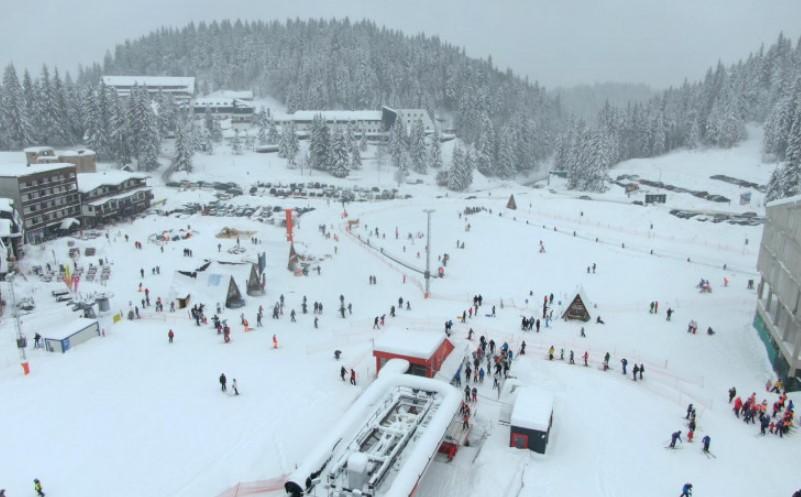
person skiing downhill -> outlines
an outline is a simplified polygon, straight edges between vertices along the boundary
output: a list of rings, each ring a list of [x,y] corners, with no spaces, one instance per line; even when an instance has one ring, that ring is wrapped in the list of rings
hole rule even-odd
[[[711,441],[711,439],[709,435],[705,435],[702,439],[703,448],[703,452],[707,453],[709,452],[709,448]]]
[[[174,333],[172,329],[171,328],[168,332],[168,337],[169,343],[173,343],[174,339]]]
[[[227,385],[226,387],[227,381],[226,377],[223,372],[219,377],[219,381],[221,385],[221,391],[226,393],[227,389]]]
[[[692,492],[693,486],[691,483],[685,483],[683,487],[682,488],[682,492],[680,496],[678,497],[690,497],[692,496]]]
[[[345,381],[345,377],[347,373],[347,371],[345,367],[343,366],[341,366],[340,373],[341,380],[344,382]]]

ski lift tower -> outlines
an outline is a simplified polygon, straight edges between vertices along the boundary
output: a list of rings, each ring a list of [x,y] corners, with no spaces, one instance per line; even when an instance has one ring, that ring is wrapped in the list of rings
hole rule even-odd
[[[430,282],[431,276],[430,263],[431,241],[431,214],[436,211],[432,209],[427,209],[423,210],[427,215],[427,220],[426,251],[426,267],[424,275],[425,283],[425,294],[424,296],[427,300],[430,296]]]

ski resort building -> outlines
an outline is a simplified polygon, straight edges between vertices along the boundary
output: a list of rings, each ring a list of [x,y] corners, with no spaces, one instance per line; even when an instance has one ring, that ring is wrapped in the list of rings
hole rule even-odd
[[[44,347],[47,351],[63,353],[76,346],[100,335],[100,327],[97,320],[83,317],[79,317],[77,313],[70,312],[65,309],[59,309],[23,317],[22,325],[26,333],[32,336],[38,333],[42,338]]]
[[[339,110],[299,110],[291,114],[276,114],[274,118],[277,124],[284,125],[293,122],[298,133],[308,133],[311,129],[312,123],[316,116],[321,116],[332,133],[339,128],[343,130],[351,123],[356,133],[364,132],[370,137],[383,137],[399,119],[409,130],[418,120],[422,121],[426,134],[434,131],[433,121],[425,109],[393,109],[385,106],[380,110],[357,110],[353,111]]]
[[[321,432],[321,440],[296,467],[287,480],[284,487],[288,495],[295,497],[307,496],[328,497],[332,495],[343,497],[409,497],[413,495],[445,436],[448,427],[459,411],[462,393],[446,382],[400,373],[406,366],[403,361],[393,360],[386,365],[387,369],[362,394],[334,426]]]
[[[510,446],[522,449],[527,449],[544,454],[548,444],[553,417],[553,407],[554,399],[551,393],[541,389],[530,387],[519,388],[513,407],[510,420]]]
[[[145,87],[151,96],[154,97],[160,93],[171,95],[176,103],[181,104],[186,104],[194,97],[195,91],[195,77],[145,76],[102,76],[103,83],[108,87],[113,88],[119,97],[128,97],[135,86],[141,87]]]
[[[89,149],[84,149],[61,151],[55,151],[52,147],[46,146],[35,146],[24,149],[25,156],[27,164],[70,163],[76,165],[77,172],[96,172],[96,156],[95,152]]]
[[[195,99],[191,102],[193,115],[197,119],[203,119],[206,115],[210,114],[216,119],[230,119],[232,125],[243,124],[249,124],[254,121],[255,111],[255,106],[248,102],[237,98],[229,97],[218,97],[210,96]]]
[[[77,175],[77,181],[81,202],[81,221],[83,227],[93,227],[135,216],[149,208],[153,195],[151,189],[147,184],[148,175],[118,171],[107,171],[100,173],[82,173]]]
[[[765,346],[772,365],[788,389],[801,390],[801,195],[768,203],[766,209],[766,217],[757,266],[761,279],[757,289],[758,297],[754,326]]]
[[[12,256],[18,260],[22,255],[23,229],[23,222],[16,208],[13,200],[9,198],[0,198],[0,241],[5,249],[3,255],[8,256]],[[1,258],[5,261],[5,257]]]
[[[76,168],[75,164],[56,163],[27,165],[23,164],[0,165],[0,197],[11,199],[17,208],[22,219],[25,241],[36,243],[68,233],[78,225],[80,214],[80,202],[76,177]]]
[[[380,372],[387,362],[393,359],[403,359],[410,363],[409,374],[433,378],[440,369],[454,347],[444,334],[436,332],[427,332],[396,330],[387,330],[374,341],[373,355],[376,360],[376,371]]]

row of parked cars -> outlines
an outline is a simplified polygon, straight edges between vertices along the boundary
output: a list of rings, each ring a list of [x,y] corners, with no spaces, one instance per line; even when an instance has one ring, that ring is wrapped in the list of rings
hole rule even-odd
[[[166,183],[166,186],[176,188],[205,188],[217,190],[231,196],[235,196],[242,195],[244,192],[238,184],[234,182],[218,182],[196,181],[189,181],[186,180],[182,181],[170,181]]]
[[[345,187],[318,182],[296,183],[284,183],[258,182],[249,189],[250,195],[269,195],[284,198],[289,197],[312,198],[328,198],[333,200],[350,202],[355,201],[390,200],[398,198],[398,189],[381,189],[377,187],[368,188],[359,186]],[[403,198],[411,198],[411,195],[407,195]]]

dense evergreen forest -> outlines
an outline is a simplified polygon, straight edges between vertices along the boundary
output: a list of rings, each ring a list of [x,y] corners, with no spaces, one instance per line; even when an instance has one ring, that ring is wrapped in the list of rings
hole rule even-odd
[[[801,46],[780,34],[776,42],[727,67],[721,62],[709,69],[704,79],[660,92],[646,101],[619,105],[607,102],[592,121],[568,117],[559,98],[533,82],[494,67],[492,60],[469,58],[462,49],[426,35],[411,36],[364,21],[341,20],[231,21],[191,24],[181,28],[164,28],[118,46],[100,63],[79,69],[75,78],[44,66],[35,79],[26,71],[20,76],[13,66],[6,67],[0,88],[0,149],[12,149],[34,144],[66,145],[84,143],[97,150],[102,159],[136,163],[144,171],[155,167],[161,138],[174,134],[191,148],[215,133],[212,125],[195,133],[185,114],[166,97],[158,96],[158,106],[147,105],[145,92],[134,92],[136,98],[121,100],[99,82],[101,74],[189,75],[197,77],[201,94],[218,89],[252,89],[283,101],[289,109],[360,109],[384,106],[424,108],[434,113],[450,115],[465,146],[456,155],[467,158],[464,176],[474,167],[487,176],[510,177],[535,170],[552,155],[555,168],[566,170],[571,189],[604,190],[608,168],[624,159],[657,156],[681,147],[732,147],[745,137],[746,122],[765,123],[765,157],[783,162],[770,183],[770,199],[801,192]],[[422,160],[422,152],[414,152],[409,131],[392,143],[397,164]],[[328,154],[315,155],[313,161],[327,161]],[[262,120],[262,131],[270,126]]]

